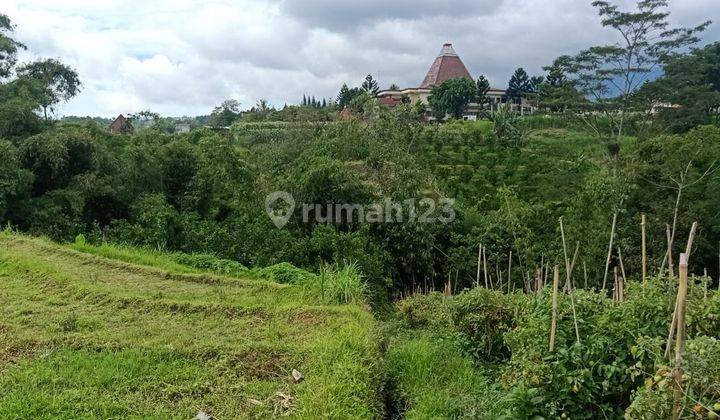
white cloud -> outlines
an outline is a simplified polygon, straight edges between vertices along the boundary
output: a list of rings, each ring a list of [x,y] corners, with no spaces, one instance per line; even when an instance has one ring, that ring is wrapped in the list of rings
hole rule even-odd
[[[17,25],[16,37],[28,45],[23,62],[43,57],[55,57],[76,68],[83,83],[83,92],[60,109],[63,114],[112,116],[148,108],[165,115],[196,115],[210,112],[213,106],[232,96],[248,107],[263,97],[278,106],[299,101],[303,93],[323,97],[335,96],[342,83],[359,84],[368,72],[379,78],[382,87],[394,83],[404,86],[417,86],[443,42],[452,42],[473,75],[486,74],[494,86],[503,87],[513,70],[522,65],[533,75],[559,55],[573,52],[594,44],[614,41],[613,32],[603,29],[589,0],[493,0],[413,0],[352,2],[337,0],[218,0],[102,1],[68,0],[61,2],[34,0],[5,0],[3,10]],[[671,0],[672,21],[686,26],[699,23],[711,15],[720,15],[718,0]],[[720,27],[710,27],[704,42],[718,40]],[[621,0],[624,7],[632,4],[631,0]]]

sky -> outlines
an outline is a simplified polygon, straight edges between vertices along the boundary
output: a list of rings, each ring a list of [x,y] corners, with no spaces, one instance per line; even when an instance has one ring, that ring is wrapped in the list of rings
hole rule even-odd
[[[358,86],[367,74],[373,74],[383,89],[394,83],[404,88],[418,86],[444,43],[451,42],[473,76],[486,75],[493,87],[504,88],[516,67],[523,67],[532,75],[538,74],[559,55],[575,53],[589,46],[616,42],[616,34],[602,26],[590,0],[378,0],[351,1],[337,0],[62,0],[4,0],[0,8],[16,25],[15,37],[29,48],[20,57],[21,63],[43,58],[56,58],[75,68],[83,84],[81,93],[59,108],[58,115],[86,115],[110,117],[148,109],[166,116],[204,115],[226,99],[237,99],[243,108],[249,108],[260,98],[277,107],[302,101],[302,96],[335,97],[343,83]],[[720,14],[719,0],[670,0],[671,22],[690,27]],[[720,40],[720,21],[703,34],[703,43]],[[631,7],[631,0],[617,0],[621,6]]]

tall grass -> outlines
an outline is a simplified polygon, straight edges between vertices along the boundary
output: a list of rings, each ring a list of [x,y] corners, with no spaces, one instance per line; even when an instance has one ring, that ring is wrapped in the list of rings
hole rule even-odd
[[[342,266],[334,265],[327,265],[320,268],[320,282],[323,299],[328,303],[339,304],[365,303],[366,300],[367,286],[363,276],[358,269],[357,262],[344,262]]]

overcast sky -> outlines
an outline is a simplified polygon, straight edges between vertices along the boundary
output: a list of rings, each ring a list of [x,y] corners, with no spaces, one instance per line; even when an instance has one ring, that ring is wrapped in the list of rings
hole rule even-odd
[[[248,108],[262,97],[277,106],[299,102],[303,94],[334,97],[342,84],[359,85],[366,74],[372,73],[384,88],[395,82],[402,87],[417,87],[444,42],[451,42],[474,77],[485,73],[494,87],[504,88],[513,70],[520,66],[536,75],[558,55],[572,53],[591,45],[614,41],[614,33],[602,27],[590,0],[380,0],[349,1],[335,0],[207,0],[87,0],[3,0],[0,13],[6,13],[17,26],[16,37],[28,46],[20,61],[29,61],[40,58],[58,58],[78,70],[83,86],[82,93],[60,108],[60,114],[110,116],[146,109],[172,116],[207,114],[224,99],[235,98]],[[720,15],[720,0],[670,0],[673,23],[689,26]],[[720,21],[704,34],[704,43],[720,39]]]

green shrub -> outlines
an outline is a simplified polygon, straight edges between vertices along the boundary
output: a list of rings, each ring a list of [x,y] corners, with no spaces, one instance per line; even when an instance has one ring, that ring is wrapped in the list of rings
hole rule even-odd
[[[172,253],[171,256],[174,260],[181,264],[189,266],[198,269],[212,272],[223,275],[238,277],[247,274],[248,269],[240,263],[236,261],[218,258],[212,255],[206,254],[194,254]]]
[[[261,278],[284,284],[297,284],[299,285],[316,283],[317,276],[307,271],[298,268],[289,263],[282,262],[268,267],[255,270],[255,273]]]
[[[497,360],[509,357],[509,351],[504,340],[504,335],[513,329],[515,322],[515,307],[514,296],[524,301],[524,295],[506,295],[501,292],[480,288],[476,288],[458,295],[449,301],[449,307],[453,326],[459,332],[464,348],[478,360]]]
[[[436,329],[446,330],[451,324],[451,316],[445,303],[446,297],[442,294],[437,292],[427,294],[423,294],[404,299],[400,301],[396,304],[397,312],[406,323],[409,328],[420,328],[433,327]]]
[[[681,403],[681,418],[716,418],[720,412],[720,342],[716,337],[701,336],[687,341],[686,345],[685,362],[683,366],[683,391]],[[672,417],[673,397],[673,387],[672,368],[659,358],[655,366],[654,375],[645,379],[644,384],[637,392],[632,403],[625,413],[625,419],[662,419]]]

